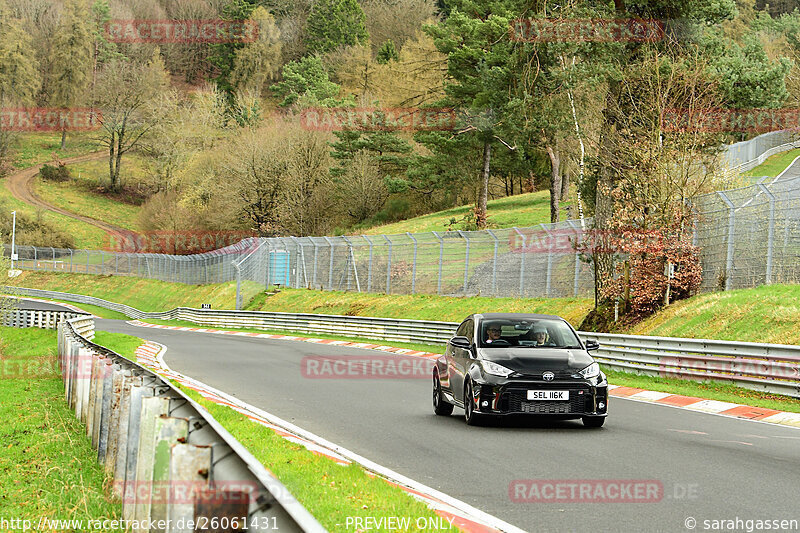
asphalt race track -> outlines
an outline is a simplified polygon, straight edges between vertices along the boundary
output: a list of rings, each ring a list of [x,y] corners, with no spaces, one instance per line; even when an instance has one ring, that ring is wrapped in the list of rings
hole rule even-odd
[[[610,400],[610,417],[602,429],[585,429],[580,421],[532,422],[516,420],[468,429],[458,408],[450,418],[435,417],[431,407],[431,385],[429,379],[308,379],[301,375],[301,360],[306,356],[340,356],[399,357],[374,351],[298,342],[140,328],[121,321],[97,319],[97,329],[142,337],[169,346],[165,359],[173,369],[222,390],[402,474],[440,490],[527,531],[691,531],[684,524],[689,516],[697,521],[696,531],[704,531],[703,520],[800,520],[798,493],[800,486],[800,430],[614,398]],[[629,503],[513,503],[508,492],[512,480],[646,480],[664,485],[661,501]]]

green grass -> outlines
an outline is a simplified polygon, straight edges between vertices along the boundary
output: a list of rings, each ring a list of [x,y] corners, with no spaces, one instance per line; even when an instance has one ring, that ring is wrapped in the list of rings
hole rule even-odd
[[[125,276],[107,276],[50,272],[37,272],[27,271],[12,281],[18,286],[89,295],[114,302],[126,304],[143,311],[165,311],[181,306],[198,308],[204,303],[211,303],[213,309],[235,309],[235,282],[204,285],[191,285],[158,281]]]
[[[9,210],[16,210],[21,213],[25,213],[34,219],[38,217],[69,234],[73,237],[76,248],[89,249],[100,249],[108,244],[107,234],[102,229],[64,215],[47,210],[43,210],[15,198],[4,184],[0,189],[0,200]]]
[[[743,174],[743,176],[762,177],[764,176],[775,177],[783,171],[796,158],[800,155],[800,149],[796,149],[776,154],[768,158],[765,162],[751,170]]]
[[[625,331],[630,334],[713,339],[783,344],[800,344],[800,285],[770,285],[750,289],[705,293],[675,303],[646,320]]]
[[[262,294],[253,299],[246,308],[254,310],[276,311],[415,319],[459,322],[471,313],[488,312],[510,312],[555,314],[563,317],[574,325],[578,325],[593,306],[593,300],[577,298],[540,298],[536,299],[473,297],[464,298],[430,295],[391,295],[299,289],[282,289],[279,293],[269,296]]]
[[[98,151],[102,148],[94,139],[97,133],[87,132],[68,133],[65,151],[61,149],[61,133],[28,133],[20,134],[12,147],[13,153],[13,164],[18,170],[41,164],[51,162],[53,153],[57,153],[59,158],[66,159]]]
[[[487,203],[488,221],[490,228],[526,227],[550,222],[549,191],[538,191],[536,192],[523,194],[492,200]],[[411,232],[445,231],[452,217],[459,221],[475,207],[468,205],[420,216],[406,220],[367,229],[359,232],[370,235],[387,234],[399,234]],[[566,214],[567,203],[561,203],[562,214]],[[459,228],[458,223],[454,228]]]
[[[118,354],[132,361],[136,360],[135,352],[138,347],[146,342],[141,338],[124,334],[101,331],[96,331],[93,342],[97,344],[112,350]]]
[[[57,370],[57,335],[55,331],[5,328],[0,329],[0,350],[7,370],[14,363],[38,363],[31,368],[42,368],[41,363],[46,361],[49,370],[23,379],[0,379],[0,517],[28,519],[37,524],[40,517],[55,519],[112,519],[121,517],[121,508],[107,499],[103,488],[106,481],[102,467],[96,462],[96,452],[92,450],[83,426],[69,409],[64,399],[64,390],[59,376],[52,376]]]
[[[343,466],[329,459],[312,453],[300,445],[288,441],[270,429],[255,423],[243,415],[228,407],[215,404],[204,399],[196,392],[183,388],[185,392],[199,403],[280,480],[306,509],[329,531],[352,531],[352,527],[346,528],[346,517],[372,517],[376,519],[393,516],[412,517],[410,531],[418,531],[415,524],[416,518],[438,517],[432,510],[403,491],[380,478],[372,477],[361,467],[355,464]]]
[[[121,202],[93,190],[97,188],[96,182],[90,182],[84,179],[65,182],[53,182],[43,183],[41,178],[37,178],[34,188],[38,196],[48,203],[74,213],[83,214],[122,228],[135,231],[139,229],[137,221],[141,208],[130,204]]]

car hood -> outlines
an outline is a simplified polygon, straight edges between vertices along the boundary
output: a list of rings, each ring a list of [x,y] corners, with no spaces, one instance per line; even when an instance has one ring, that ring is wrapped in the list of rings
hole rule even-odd
[[[479,358],[491,361],[523,374],[540,373],[544,371],[578,371],[590,365],[595,360],[584,350],[577,349],[531,348],[509,347],[511,348],[502,348],[479,349]]]

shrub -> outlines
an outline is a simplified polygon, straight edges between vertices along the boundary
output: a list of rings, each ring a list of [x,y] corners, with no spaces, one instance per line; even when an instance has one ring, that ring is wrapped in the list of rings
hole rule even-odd
[[[60,182],[69,181],[71,178],[71,174],[68,168],[63,163],[56,166],[45,164],[40,171],[40,175],[44,181],[49,181]]]

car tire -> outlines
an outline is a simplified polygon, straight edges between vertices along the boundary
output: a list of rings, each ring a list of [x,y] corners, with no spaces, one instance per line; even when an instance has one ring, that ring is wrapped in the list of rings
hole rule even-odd
[[[433,405],[435,414],[441,416],[448,416],[452,414],[454,407],[453,405],[445,400],[442,393],[440,380],[438,372],[434,372],[433,377]]]
[[[474,411],[474,402],[471,401],[472,394],[472,383],[468,380],[464,395],[464,408],[466,425],[475,426],[480,424],[482,416]]]
[[[603,426],[606,417],[590,416],[583,416],[582,419],[584,426],[590,428],[598,428]]]

